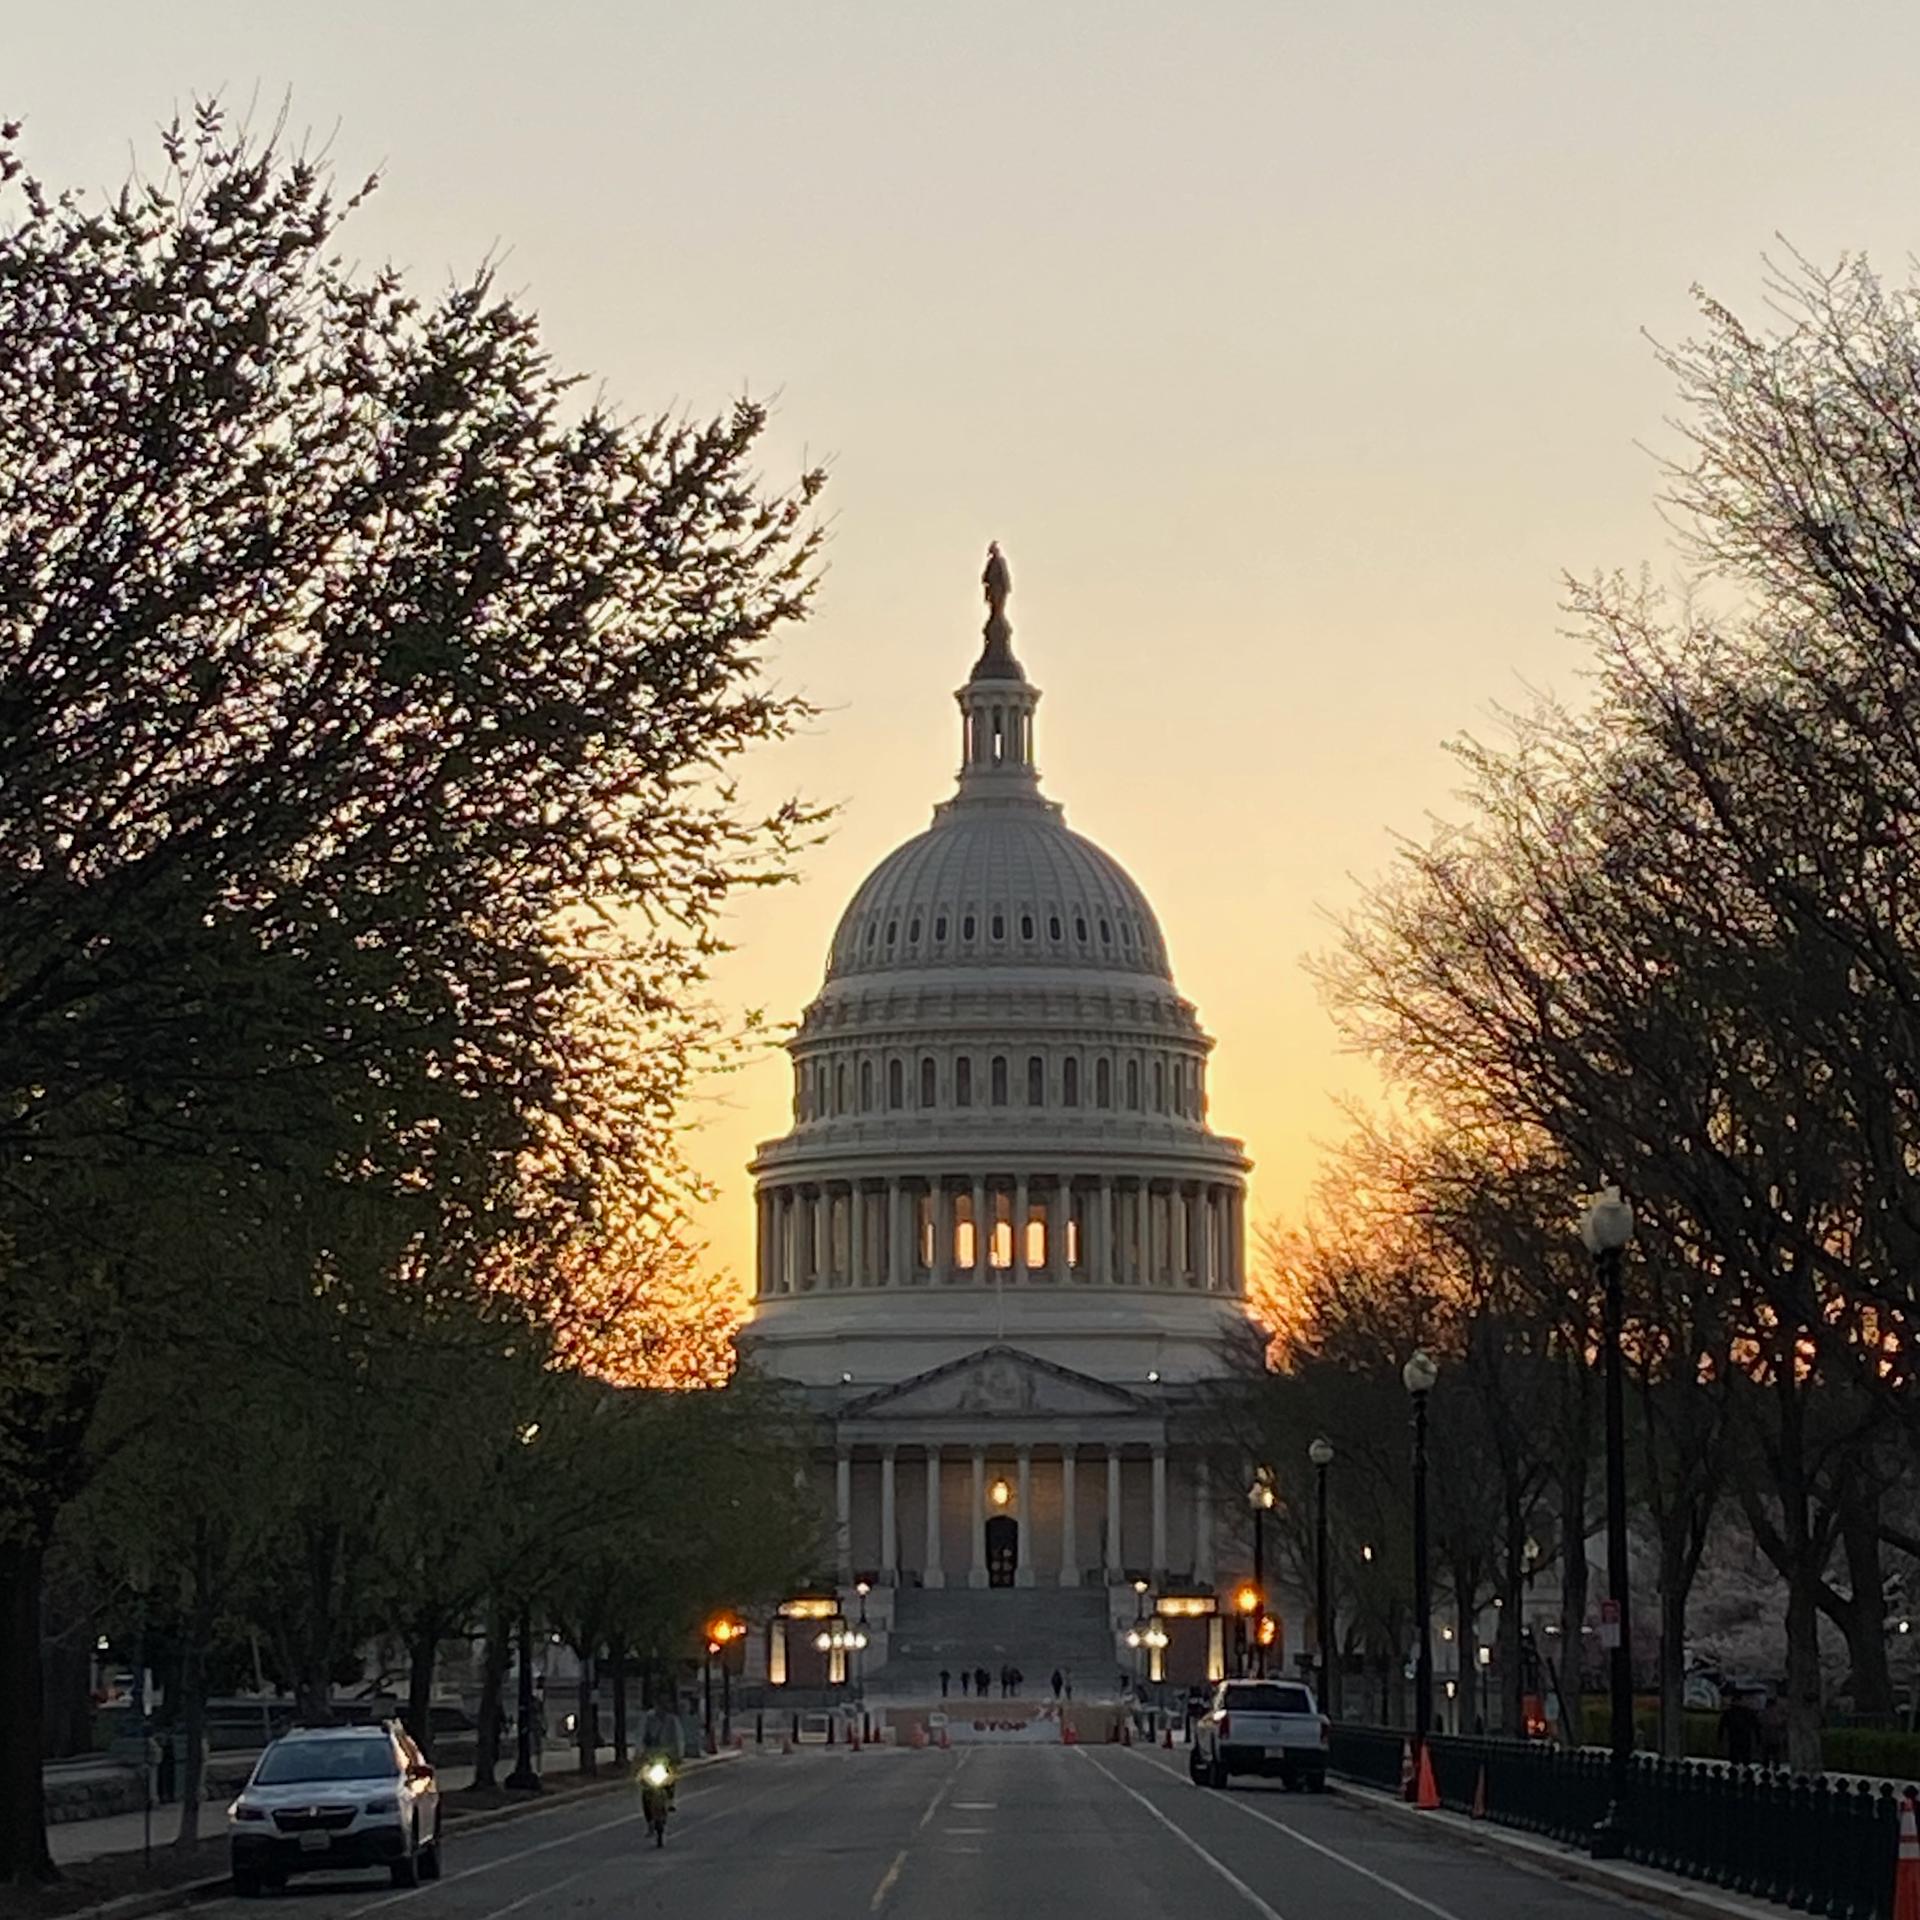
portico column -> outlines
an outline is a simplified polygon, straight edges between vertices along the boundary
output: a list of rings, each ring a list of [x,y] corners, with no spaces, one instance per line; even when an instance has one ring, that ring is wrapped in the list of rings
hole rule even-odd
[[[973,1227],[973,1277],[976,1284],[984,1285],[987,1279],[989,1251],[990,1228],[986,1217],[987,1187],[984,1179],[978,1176],[973,1179],[971,1196]]]
[[[1047,1243],[1049,1276],[1055,1283],[1065,1283],[1072,1275],[1069,1241],[1072,1206],[1070,1183],[1063,1178],[1056,1181],[1049,1212]],[[1080,1250],[1083,1261],[1085,1253],[1084,1246]]]
[[[1201,1237],[1199,1264],[1199,1280],[1202,1287],[1209,1291],[1217,1289],[1217,1233],[1215,1199],[1215,1189],[1211,1183],[1202,1183],[1199,1190],[1199,1218]]]
[[[896,1577],[898,1556],[896,1539],[897,1527],[896,1448],[888,1446],[883,1449],[881,1464],[881,1523],[880,1566],[883,1584],[893,1584]]]
[[[1113,1181],[1109,1176],[1101,1176],[1098,1196],[1100,1277],[1108,1284],[1117,1284],[1119,1280],[1117,1239],[1115,1229],[1115,1201]]]
[[[987,1584],[985,1525],[985,1452],[976,1447],[971,1454],[972,1475],[971,1479],[972,1501],[970,1515],[971,1556],[968,1583],[972,1588],[984,1588]]]
[[[1030,1446],[1021,1446],[1017,1453],[1017,1499],[1021,1537],[1027,1548],[1020,1554],[1016,1569],[1016,1585],[1024,1587],[1035,1585],[1036,1570],[1032,1562],[1034,1539],[1031,1521],[1032,1450]]]
[[[1151,1489],[1152,1519],[1150,1576],[1157,1589],[1164,1580],[1167,1561],[1167,1457],[1164,1447],[1155,1447],[1151,1461]]]
[[[809,1190],[812,1272],[817,1282],[823,1280],[831,1284],[831,1217],[829,1196],[824,1186],[817,1186]]]
[[[843,1449],[836,1456],[837,1567],[840,1581],[843,1586],[850,1582],[852,1569],[851,1510],[852,1500],[850,1451]]]
[[[1172,1277],[1176,1284],[1186,1285],[1190,1270],[1188,1191],[1185,1182],[1174,1182],[1169,1191],[1170,1221],[1170,1248],[1172,1264]]]
[[[954,1200],[944,1175],[935,1178],[930,1187],[929,1208],[933,1242],[929,1264],[929,1279],[941,1284],[951,1284],[955,1273],[955,1213]]]
[[[1151,1287],[1154,1283],[1153,1256],[1152,1191],[1150,1181],[1143,1177],[1136,1184],[1135,1246],[1134,1279],[1137,1284]]]
[[[1062,1447],[1061,1474],[1061,1567],[1059,1579],[1063,1588],[1080,1585],[1080,1566],[1076,1507],[1077,1481],[1077,1450],[1071,1442]]]
[[[1211,1481],[1206,1461],[1202,1459],[1195,1462],[1194,1479],[1194,1571],[1196,1582],[1203,1584],[1211,1583],[1215,1576]]]
[[[1229,1190],[1229,1242],[1227,1264],[1231,1289],[1237,1293],[1244,1289],[1244,1215],[1245,1198],[1243,1189],[1235,1187]]]
[[[1028,1177],[1023,1173],[1015,1178],[1012,1225],[1013,1233],[1011,1276],[1016,1282],[1025,1283],[1030,1277],[1028,1254],[1028,1224],[1030,1208]]]
[[[1118,1448],[1109,1447],[1107,1454],[1107,1528],[1106,1561],[1109,1580],[1116,1581],[1123,1576],[1125,1568],[1122,1537],[1122,1501],[1121,1456]]]
[[[906,1218],[908,1197],[901,1180],[896,1177],[889,1179],[886,1190],[887,1220],[886,1243],[886,1269],[888,1284],[894,1288],[907,1283],[910,1252]]]
[[[865,1220],[866,1198],[863,1183],[857,1179],[849,1182],[849,1233],[848,1238],[849,1284],[856,1289],[866,1284],[865,1249]]]
[[[925,1586],[931,1589],[943,1587],[945,1583],[941,1560],[941,1449],[936,1445],[928,1445],[925,1456],[926,1494],[926,1519],[922,1579]]]

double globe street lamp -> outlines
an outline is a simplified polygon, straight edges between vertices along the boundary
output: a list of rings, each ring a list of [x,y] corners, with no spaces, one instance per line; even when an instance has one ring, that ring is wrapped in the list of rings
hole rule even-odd
[[[1332,1662],[1334,1638],[1331,1624],[1327,1502],[1328,1470],[1336,1455],[1333,1446],[1324,1436],[1316,1437],[1308,1448],[1308,1458],[1315,1471],[1316,1596],[1319,1672],[1319,1704],[1322,1712],[1331,1715],[1338,1710],[1333,1700]]]
[[[1409,1357],[1402,1370],[1403,1383],[1412,1403],[1412,1466],[1414,1513],[1414,1605],[1416,1636],[1415,1663],[1415,1740],[1417,1761],[1431,1727],[1433,1678],[1427,1496],[1428,1400],[1437,1379],[1437,1365],[1422,1348]]]
[[[1609,1600],[1603,1610],[1602,1637],[1610,1662],[1610,1705],[1609,1804],[1589,1843],[1593,1858],[1620,1858],[1625,1851],[1633,1730],[1624,1414],[1622,1260],[1634,1231],[1633,1209],[1615,1186],[1607,1186],[1591,1201],[1580,1222],[1581,1240],[1592,1257],[1603,1297],[1603,1340],[1606,1447],[1607,1543]]]
[[[1277,1503],[1274,1469],[1269,1466],[1257,1466],[1246,1496],[1253,1518],[1253,1586],[1255,1601],[1251,1616],[1252,1645],[1248,1670],[1257,1676],[1265,1676],[1267,1629],[1266,1586],[1264,1560],[1264,1520]]]

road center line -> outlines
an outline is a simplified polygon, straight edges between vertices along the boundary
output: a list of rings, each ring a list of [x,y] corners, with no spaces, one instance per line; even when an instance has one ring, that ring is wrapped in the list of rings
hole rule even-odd
[[[903,1847],[896,1854],[870,1900],[869,1912],[877,1912],[898,1879],[907,1857],[907,1850]]]
[[[1442,1920],[1459,1920],[1459,1916],[1278,1818],[1224,1792],[1216,1792],[1212,1797],[1224,1806],[1276,1829],[1292,1840],[1387,1890],[1412,1906]],[[1177,1771],[1155,1762],[1149,1762],[1158,1771],[1178,1777]]]
[[[1283,1916],[1203,1845],[1176,1823],[1148,1798],[1121,1780],[1082,1747],[1083,1756],[1114,1785],[1132,1798],[1157,1821],[1206,1863],[1215,1873],[1232,1887],[1263,1920],[1285,1920]]]
[[[963,1753],[956,1760],[954,1766],[941,1780],[914,1828],[915,1836],[925,1830],[956,1781],[967,1756]],[[878,1912],[899,1878],[907,1858],[908,1848],[902,1847],[894,1857],[870,1899],[869,1912]]]

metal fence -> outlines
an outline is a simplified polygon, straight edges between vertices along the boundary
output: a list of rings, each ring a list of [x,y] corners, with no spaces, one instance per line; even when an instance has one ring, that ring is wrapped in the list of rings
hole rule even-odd
[[[1852,1783],[1753,1768],[1706,1768],[1636,1753],[1631,1771],[1626,1809],[1626,1858],[1637,1864],[1836,1920],[1891,1920],[1900,1800],[1890,1784]],[[1608,1757],[1604,1751],[1559,1749],[1541,1743],[1436,1735],[1429,1738],[1436,1787],[1445,1808],[1469,1814],[1480,1797],[1489,1821],[1583,1847],[1609,1804]],[[1341,1725],[1333,1730],[1329,1767],[1337,1775],[1396,1792],[1401,1786],[1405,1733]]]

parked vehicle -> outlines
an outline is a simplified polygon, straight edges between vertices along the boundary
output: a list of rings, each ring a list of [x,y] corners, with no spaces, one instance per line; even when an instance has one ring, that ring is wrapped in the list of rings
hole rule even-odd
[[[244,1897],[282,1889],[292,1873],[385,1865],[395,1886],[410,1887],[441,1876],[440,1798],[432,1767],[398,1722],[372,1727],[296,1728],[269,1744],[228,1813],[234,1891]]]
[[[1320,1712],[1311,1689],[1303,1684],[1271,1680],[1228,1680],[1217,1688],[1210,1708],[1196,1724],[1189,1754],[1189,1773],[1197,1785],[1224,1789],[1236,1773],[1280,1778],[1288,1789],[1324,1791],[1332,1722]]]

